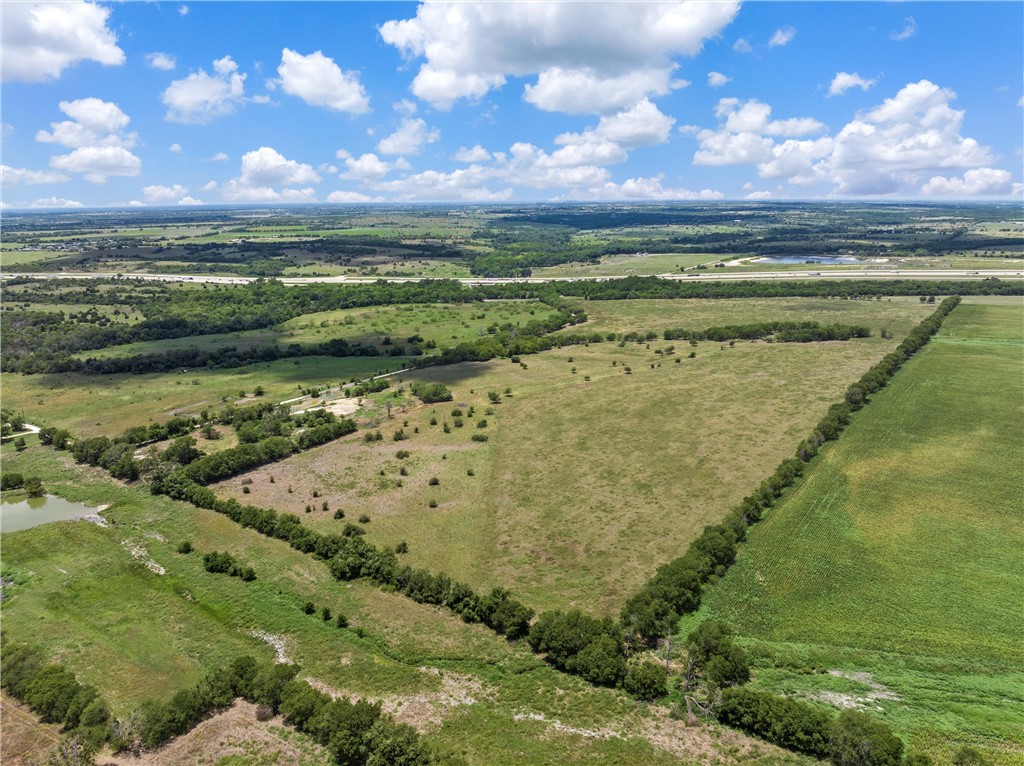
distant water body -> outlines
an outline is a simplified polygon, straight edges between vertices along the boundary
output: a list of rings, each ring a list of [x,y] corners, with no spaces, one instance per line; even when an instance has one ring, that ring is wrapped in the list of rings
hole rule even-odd
[[[60,497],[49,495],[36,498],[29,498],[23,495],[14,495],[8,498],[0,499],[0,532],[6,533],[20,531],[51,522],[73,520],[97,516],[100,509],[69,501]]]

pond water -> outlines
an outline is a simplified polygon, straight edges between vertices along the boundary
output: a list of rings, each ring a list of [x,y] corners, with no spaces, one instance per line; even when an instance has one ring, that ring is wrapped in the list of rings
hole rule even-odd
[[[60,497],[49,495],[30,499],[23,494],[13,494],[0,500],[0,532],[15,532],[31,528],[46,523],[79,519],[90,516],[97,516],[100,509],[69,501]]]
[[[826,265],[849,264],[859,263],[858,259],[852,257],[830,256],[768,256],[755,259],[755,263],[782,264],[794,264],[813,263]]]

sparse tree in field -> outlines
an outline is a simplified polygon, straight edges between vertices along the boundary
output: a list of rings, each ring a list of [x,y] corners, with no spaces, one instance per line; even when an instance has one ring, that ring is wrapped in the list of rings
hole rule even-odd
[[[314,603],[308,600],[303,607],[303,612],[308,615],[314,614],[316,610]]]

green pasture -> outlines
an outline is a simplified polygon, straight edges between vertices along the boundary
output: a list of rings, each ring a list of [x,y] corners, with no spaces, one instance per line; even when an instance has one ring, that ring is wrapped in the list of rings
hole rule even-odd
[[[68,454],[34,445],[24,452],[5,456],[5,468],[41,476],[48,490],[81,502],[110,504],[107,529],[83,521],[53,524],[3,536],[3,575],[12,581],[3,604],[4,629],[11,640],[34,643],[72,669],[83,682],[97,685],[121,716],[149,697],[165,699],[199,679],[204,672],[243,652],[271,660],[271,648],[251,634],[258,630],[282,638],[288,658],[302,665],[302,675],[344,694],[381,700],[402,719],[427,725],[427,737],[446,762],[478,765],[532,763],[655,765],[737,761],[796,765],[810,762],[717,727],[690,727],[610,690],[597,688],[548,668],[525,647],[506,643],[481,625],[467,625],[446,611],[421,605],[362,583],[336,583],[323,563],[237,525],[224,517],[114,482],[97,470],[75,465]],[[227,550],[256,568],[258,579],[250,583],[203,571],[201,554],[211,550]],[[340,629],[300,610],[307,599],[348,616],[351,628]],[[187,557],[174,551],[181,540],[190,539],[197,550]],[[165,569],[162,575],[147,568],[146,561]]]
[[[570,347],[521,358],[526,367],[504,360],[439,367],[395,376],[395,389],[375,397],[356,416],[366,430],[380,430],[384,440],[370,444],[357,439],[320,447],[223,483],[218,492],[296,513],[321,531],[336,530],[366,513],[368,539],[389,545],[409,541],[411,561],[483,588],[507,584],[537,608],[576,607],[609,614],[617,612],[624,593],[639,585],[658,565],[676,556],[705,525],[714,523],[788,455],[845,387],[899,341],[872,338],[842,344],[700,343],[692,360],[686,343],[598,344]],[[412,379],[444,382],[454,393],[454,402],[424,406],[397,391]],[[487,392],[499,393],[500,404],[491,404]],[[410,451],[408,459],[395,457],[398,450]],[[340,507],[346,520],[332,518]],[[408,438],[393,441],[398,430]]]
[[[1021,477],[1024,466],[1023,305],[1018,301],[963,303],[947,318],[941,331],[854,420],[838,442],[824,451],[804,481],[751,532],[736,564],[719,584],[707,592],[701,612],[682,625],[682,633],[707,616],[733,623],[744,642],[762,656],[757,685],[816,698],[828,690],[865,698],[878,683],[895,697],[870,701],[916,749],[927,751],[945,764],[962,743],[980,747],[991,764],[1024,763],[1024,612],[1020,595],[1024,590],[1024,518],[1021,513]],[[835,686],[850,681],[823,673],[828,670],[861,675],[851,690]]]

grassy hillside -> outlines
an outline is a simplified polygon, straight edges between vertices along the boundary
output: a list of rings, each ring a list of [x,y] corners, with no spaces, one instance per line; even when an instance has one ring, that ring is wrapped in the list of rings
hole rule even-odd
[[[1024,459],[1021,305],[963,304],[950,315],[940,333],[853,422],[837,444],[826,450],[793,495],[753,529],[738,562],[706,597],[702,612],[683,626],[684,631],[706,616],[727,619],[762,659],[757,684],[794,694],[878,708],[914,746],[948,760],[957,743],[980,745],[995,763],[1024,763],[1024,619],[1020,601],[1024,586],[1024,520],[1021,513],[1021,475]]]

